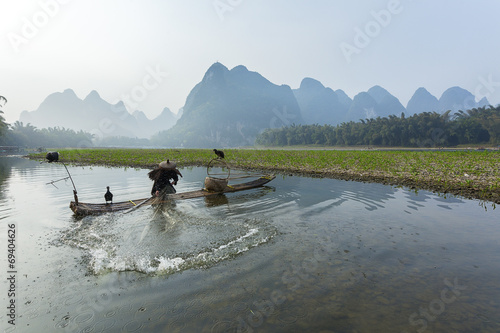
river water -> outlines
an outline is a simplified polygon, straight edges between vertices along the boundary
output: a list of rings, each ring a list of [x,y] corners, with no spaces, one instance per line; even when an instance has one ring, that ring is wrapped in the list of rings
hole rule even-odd
[[[500,332],[500,211],[487,203],[376,184],[280,175],[265,187],[226,195],[208,200],[203,198],[180,201],[159,209],[150,206],[138,209],[129,214],[117,213],[76,219],[69,208],[73,188],[69,180],[54,182],[68,175],[60,163],[46,164],[15,157],[0,157],[0,172],[1,305],[0,324],[2,331],[37,332]],[[110,186],[115,202],[148,197],[151,185],[145,169],[68,166],[82,202],[103,202],[106,186]],[[184,168],[177,192],[200,189],[207,172],[204,168]],[[15,228],[15,268],[8,267],[8,234]],[[9,323],[9,307],[15,301],[15,326]],[[12,274],[15,278],[15,297],[8,294]]]

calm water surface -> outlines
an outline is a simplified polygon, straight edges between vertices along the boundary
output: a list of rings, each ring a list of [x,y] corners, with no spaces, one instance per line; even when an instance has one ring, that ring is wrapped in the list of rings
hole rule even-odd
[[[2,250],[0,267],[2,308],[7,307],[7,234],[8,224],[15,224],[17,238],[16,327],[7,323],[6,311],[0,311],[0,327],[8,332],[62,332],[500,332],[500,211],[489,204],[482,207],[478,201],[442,197],[423,191],[417,193],[384,185],[280,175],[266,187],[214,198],[179,201],[162,209],[144,207],[129,214],[117,213],[93,217],[75,218],[68,206],[73,194],[70,180],[47,184],[67,176],[63,165],[36,162],[14,157],[0,157],[0,235]],[[97,167],[69,167],[82,202],[101,202],[108,185],[117,201],[148,197],[152,183],[147,179],[147,170]],[[181,169],[184,176],[177,187],[178,193],[201,188],[207,171],[202,168]]]

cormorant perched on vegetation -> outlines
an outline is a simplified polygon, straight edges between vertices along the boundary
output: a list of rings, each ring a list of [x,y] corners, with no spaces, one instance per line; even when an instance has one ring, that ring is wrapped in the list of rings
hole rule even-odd
[[[46,158],[50,164],[52,162],[57,162],[59,158],[59,153],[57,152],[48,152],[46,155]]]
[[[107,186],[107,191],[104,196],[106,203],[107,205],[108,203],[108,201],[112,203],[113,194],[109,191],[110,186]]]
[[[214,149],[213,150],[214,152],[219,158],[224,159],[224,152],[220,150]]]

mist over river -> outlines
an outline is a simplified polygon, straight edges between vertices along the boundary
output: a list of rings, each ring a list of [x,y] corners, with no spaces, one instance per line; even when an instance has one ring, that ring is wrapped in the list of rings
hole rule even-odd
[[[489,203],[370,183],[279,175],[265,187],[209,198],[181,200],[160,208],[144,206],[128,214],[116,213],[76,218],[69,208],[73,187],[68,177],[62,163],[48,164],[16,157],[0,157],[0,182],[1,296],[0,328],[7,332],[500,332],[500,211]],[[103,195],[109,185],[115,202],[148,197],[152,186],[145,169],[68,166],[82,202],[104,202]],[[183,175],[176,188],[179,193],[202,188],[207,169],[195,167],[180,169]],[[9,265],[9,230],[15,230],[15,266]],[[9,305],[15,303],[15,325],[10,324]],[[16,279],[12,288],[8,279],[11,275]],[[13,287],[15,296],[8,295]]]

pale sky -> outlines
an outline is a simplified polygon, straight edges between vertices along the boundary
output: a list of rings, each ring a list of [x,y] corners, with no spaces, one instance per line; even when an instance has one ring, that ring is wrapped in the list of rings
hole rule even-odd
[[[492,104],[500,104],[500,25],[498,21],[500,1],[493,0],[272,0],[117,0],[0,0],[0,94],[9,100],[2,108],[7,122],[17,121],[22,110],[34,111],[49,94],[71,88],[82,99],[92,90],[98,91],[102,98],[112,103],[125,98],[129,111],[142,110],[151,120],[167,106],[175,113],[183,106],[190,91],[201,79],[211,64],[218,61],[230,69],[242,64],[278,85],[286,84],[295,90],[304,77],[313,77],[332,89],[342,89],[351,97],[378,84],[397,97],[405,106],[417,88],[424,87],[438,98],[448,87],[459,86],[480,97],[487,97]]]

